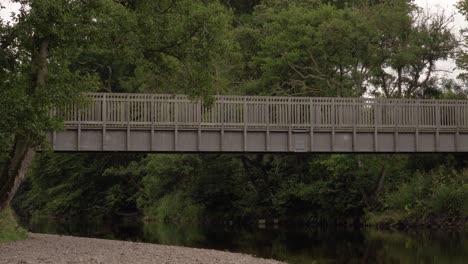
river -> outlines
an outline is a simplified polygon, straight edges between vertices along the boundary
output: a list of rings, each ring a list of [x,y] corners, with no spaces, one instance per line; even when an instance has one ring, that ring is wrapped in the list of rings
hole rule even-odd
[[[361,229],[300,228],[279,226],[247,228],[237,227],[200,227],[188,226],[182,227],[174,225],[155,223],[145,223],[136,219],[124,218],[112,222],[104,221],[61,221],[49,218],[36,218],[28,220],[24,220],[22,224],[32,232],[135,241],[221,250],[245,253],[260,257],[276,259],[293,264],[352,263],[374,263],[459,264],[468,264],[468,233],[458,232],[419,230],[410,232],[392,231],[385,231],[365,228]]]

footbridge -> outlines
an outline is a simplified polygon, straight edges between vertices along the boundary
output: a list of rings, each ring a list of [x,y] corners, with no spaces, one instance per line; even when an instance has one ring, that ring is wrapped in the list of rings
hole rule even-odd
[[[389,153],[410,152],[468,152],[468,100],[423,100],[401,99],[335,98],[237,96],[216,96],[211,104],[195,101],[184,95],[88,93],[89,102],[82,104],[72,104],[54,110],[51,114],[62,119],[64,123],[64,130],[51,132],[48,136],[54,151],[73,152],[224,152],[383,152]]]

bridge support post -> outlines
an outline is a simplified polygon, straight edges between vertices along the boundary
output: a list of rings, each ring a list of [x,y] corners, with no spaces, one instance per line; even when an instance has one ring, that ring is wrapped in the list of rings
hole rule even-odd
[[[420,147],[420,143],[419,140],[420,142],[419,131],[419,127],[416,127],[415,136],[415,148],[416,152],[419,152]]]
[[[196,108],[196,112],[197,120],[196,118],[197,124],[197,150],[200,151],[201,149],[201,132],[202,114],[202,106],[200,102],[198,100],[197,102]]]
[[[202,137],[202,133],[201,126],[200,123],[197,129],[197,150],[200,151],[201,151],[201,147],[202,141],[201,143]]]
[[[289,152],[291,152],[293,151],[292,146],[292,124],[293,122],[292,117],[291,104],[291,100],[292,99],[288,98],[287,105],[287,118],[288,128],[287,147]]]
[[[154,151],[155,149],[154,150],[155,138],[155,125],[153,121],[151,125],[150,138],[150,142],[151,146],[150,147],[150,151]]]
[[[221,103],[220,101],[221,107],[221,111],[220,115],[221,121],[221,127],[220,144],[220,151],[224,151],[224,128],[225,124],[224,117],[225,119],[224,108],[225,110],[224,101],[224,97],[221,97]]]
[[[440,151],[440,129],[441,123],[440,112],[441,108],[439,103],[437,101],[436,104],[435,108],[436,114],[436,134],[435,151],[438,152]]]
[[[150,142],[150,151],[154,151],[155,137],[155,122],[156,118],[155,113],[155,99],[153,94],[151,97],[150,112],[151,110],[150,117],[151,121]]]
[[[420,148],[420,134],[419,136],[420,130],[420,120],[419,122],[420,114],[419,115],[420,111],[419,112],[420,106],[419,101],[416,102],[416,106],[414,109],[414,118],[416,123],[415,140],[415,148],[416,152],[418,152]]]
[[[333,152],[335,149],[335,135],[336,117],[336,113],[335,100],[336,99],[332,98],[331,113],[331,123],[332,127],[331,142],[331,151]]]
[[[455,142],[455,150],[457,153],[460,149],[460,135],[459,131],[460,125],[460,115],[461,109],[458,108],[460,107],[455,107],[455,123],[456,127]]]
[[[80,151],[81,141],[81,109],[79,106],[77,110],[78,117],[78,121],[77,136],[77,151]],[[104,139],[105,138],[101,139],[104,140]]]
[[[102,151],[105,151],[106,143],[105,145],[106,140],[106,136],[107,118],[107,105],[106,94],[104,94],[103,97],[101,105],[102,111],[102,116],[101,118],[103,123],[102,132],[102,138],[101,147]]]
[[[379,104],[378,99],[375,99],[374,102],[374,108],[373,106],[374,112],[374,133],[373,138],[374,138],[373,142],[374,142],[373,146],[374,148],[374,152],[377,152],[378,150],[378,132],[379,114]]]
[[[270,101],[268,97],[266,105],[266,119],[265,117],[266,122],[265,147],[266,151],[269,152],[270,150]]]
[[[247,100],[244,96],[243,111],[243,120],[244,124],[243,129],[243,151],[246,152],[247,152],[247,127],[248,117]]]
[[[126,141],[126,150],[129,151],[130,149],[130,95],[127,95],[126,106],[127,124]]]
[[[352,107],[353,111],[352,118],[353,127],[352,132],[352,151],[355,152],[356,150],[356,130],[357,122],[358,120],[356,99],[353,99],[352,102]]]
[[[56,136],[57,138],[56,134],[57,135],[56,131],[53,131],[52,134],[52,145],[54,150],[56,147]]]
[[[357,136],[356,133],[357,135],[356,131],[356,127],[354,125],[352,133],[352,151],[355,152],[356,150],[356,142],[357,144],[356,140]]]
[[[309,118],[310,124],[309,143],[310,147],[310,151],[313,151],[314,149],[314,126],[315,118],[314,114],[315,114],[313,102],[313,101],[312,97],[310,100],[309,107],[309,113],[310,117]]]
[[[398,152],[399,150],[398,130],[399,122],[398,123],[399,118],[399,112],[400,106],[397,100],[397,104],[394,107],[394,121],[395,125],[394,132],[394,152]]]
[[[174,103],[174,151],[177,151],[178,149],[178,110],[177,97],[176,95],[173,101]]]

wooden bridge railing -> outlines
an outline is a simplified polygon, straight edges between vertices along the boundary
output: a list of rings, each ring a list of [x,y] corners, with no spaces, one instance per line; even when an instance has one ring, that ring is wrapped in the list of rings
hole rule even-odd
[[[190,100],[187,96],[181,95],[88,93],[91,103],[82,105],[74,104],[56,110],[52,113],[65,121],[65,126],[105,126],[110,128],[127,127],[170,127],[177,126],[183,128],[201,127],[210,128],[248,128],[306,129],[310,128],[325,129],[345,129],[352,128],[359,129],[376,128],[423,129],[468,130],[468,100],[432,100],[398,99],[340,98],[273,97],[249,96],[217,96],[214,103],[209,107],[200,102]]]

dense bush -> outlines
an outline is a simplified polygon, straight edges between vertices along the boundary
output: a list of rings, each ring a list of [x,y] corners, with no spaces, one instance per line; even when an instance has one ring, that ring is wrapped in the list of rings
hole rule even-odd
[[[380,212],[373,214],[370,221],[375,224],[429,225],[464,224],[468,218],[468,170],[458,171],[441,165],[440,167],[429,172],[418,172],[405,183],[385,195],[384,202],[384,210]]]

